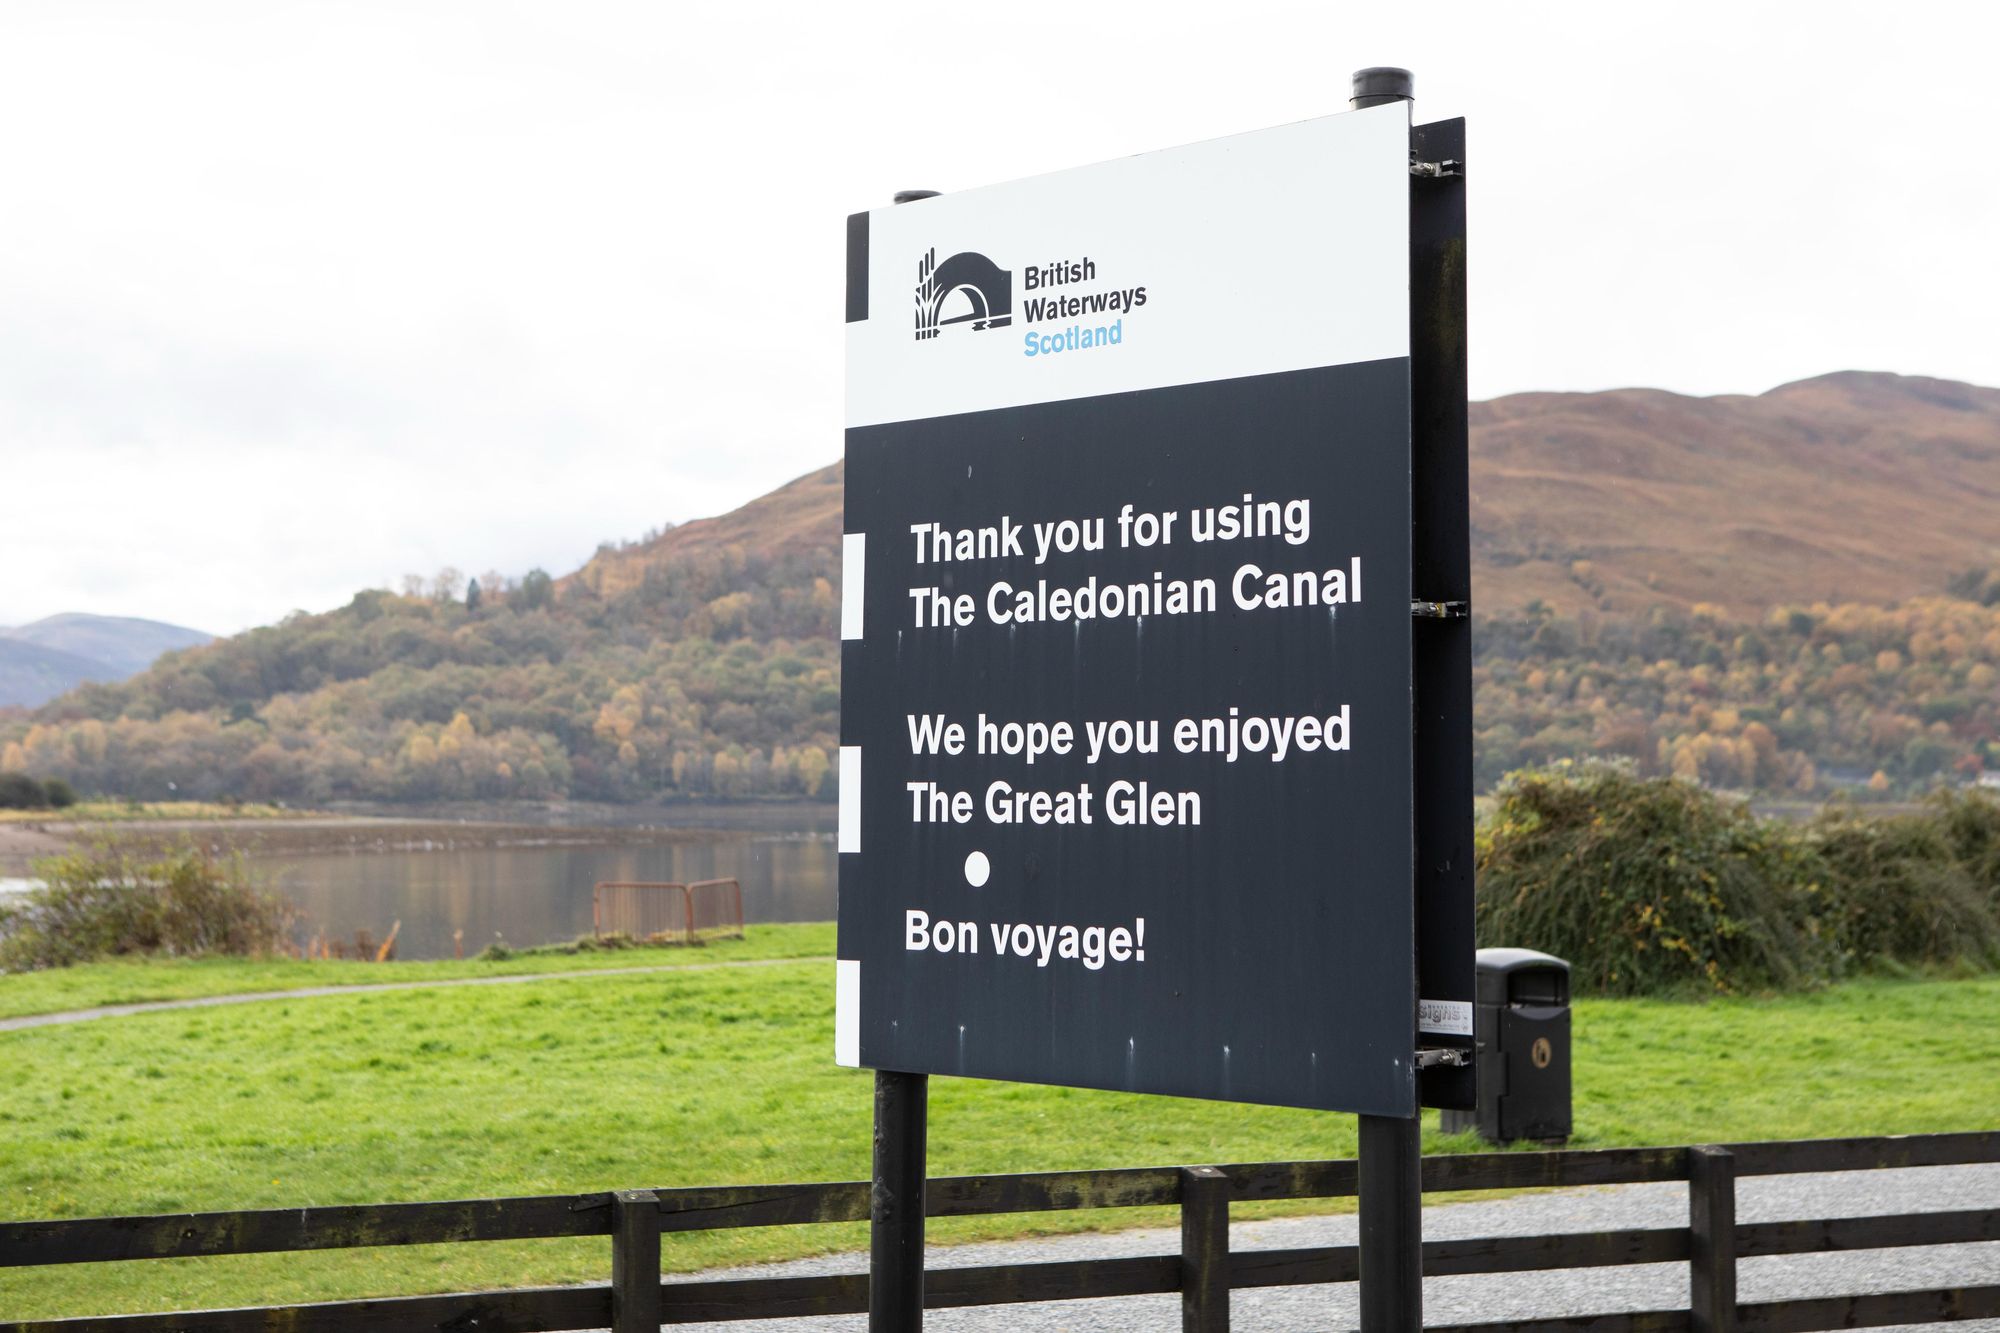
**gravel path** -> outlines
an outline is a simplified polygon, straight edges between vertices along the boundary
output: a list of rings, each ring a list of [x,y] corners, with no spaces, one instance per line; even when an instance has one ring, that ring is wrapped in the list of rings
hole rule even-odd
[[[0,1032],[75,1023],[96,1019],[154,1012],[325,996],[365,994],[460,986],[489,986],[548,981],[669,973],[685,973],[729,969],[832,962],[832,957],[805,957],[620,968],[582,969],[563,972],[315,987],[102,1006],[62,1012],[0,1018]]]
[[[1426,1322],[1450,1323],[1685,1307],[1689,1298],[1685,1264],[1655,1264],[1555,1272],[1431,1278],[1425,1284]],[[2000,1164],[1745,1178],[1738,1185],[1738,1222],[2000,1207]],[[1748,1259],[1740,1267],[1739,1300],[1750,1302],[2000,1281],[2000,1242],[1979,1244]],[[1681,1184],[1650,1184],[1560,1191],[1427,1209],[1423,1230],[1427,1239],[1554,1233],[1687,1225],[1686,1192]],[[1167,1295],[928,1312],[925,1328],[943,1333],[1045,1330],[1051,1333],[1133,1333],[1179,1328],[1179,1297]],[[1178,1250],[1178,1231],[1146,1230],[931,1249],[933,1268],[1172,1253]],[[1246,1290],[1233,1295],[1232,1326],[1238,1333],[1355,1328],[1356,1288],[1345,1285]],[[1231,1247],[1240,1250],[1354,1244],[1356,1219],[1352,1215],[1255,1221],[1231,1226]],[[792,1276],[864,1271],[865,1255],[840,1256],[708,1273],[701,1277]],[[781,1321],[767,1326],[788,1333],[861,1333],[864,1315]],[[1981,1333],[2000,1333],[2000,1320],[1929,1326]],[[729,1331],[765,1326],[729,1323],[681,1326]]]

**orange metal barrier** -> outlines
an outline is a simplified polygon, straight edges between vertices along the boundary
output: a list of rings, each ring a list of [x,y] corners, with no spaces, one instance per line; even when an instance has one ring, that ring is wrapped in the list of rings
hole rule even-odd
[[[623,934],[640,941],[692,944],[715,938],[743,938],[741,885],[733,878],[686,883],[608,881],[596,883],[593,892],[593,933],[600,938],[610,934]]]
[[[697,881],[687,887],[690,936],[695,939],[716,938],[743,938],[744,932],[741,886],[735,878]]]

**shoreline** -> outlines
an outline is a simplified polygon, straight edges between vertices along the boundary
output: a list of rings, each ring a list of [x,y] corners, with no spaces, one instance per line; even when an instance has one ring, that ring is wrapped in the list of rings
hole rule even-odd
[[[772,836],[813,839],[832,836],[832,806],[796,805],[629,807],[534,807],[518,812],[487,810],[455,816],[431,811],[392,814],[376,810],[233,819],[222,817],[157,818],[140,821],[51,819],[0,823],[0,879],[29,879],[33,862],[99,840],[142,855],[188,840],[216,854],[240,853],[256,859],[455,850],[685,844]],[[580,817],[593,822],[571,822],[561,816]]]

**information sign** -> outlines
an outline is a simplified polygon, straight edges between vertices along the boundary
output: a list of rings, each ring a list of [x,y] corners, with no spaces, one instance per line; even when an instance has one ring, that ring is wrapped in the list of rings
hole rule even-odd
[[[1409,1116],[1417,1106],[1411,575],[1410,123],[1406,102],[856,215],[849,222],[837,1058],[846,1065]],[[1460,1004],[1427,1004],[1425,1027],[1452,1030]]]

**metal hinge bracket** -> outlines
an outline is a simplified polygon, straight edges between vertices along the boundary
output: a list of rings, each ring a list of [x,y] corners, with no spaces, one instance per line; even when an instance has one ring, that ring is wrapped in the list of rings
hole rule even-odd
[[[1469,617],[1469,603],[1465,601],[1432,601],[1412,600],[1411,605],[1411,615],[1416,618],[1447,619],[1460,619]]]
[[[1432,179],[1441,178],[1463,178],[1465,174],[1463,161],[1449,159],[1438,161],[1425,161],[1412,158],[1410,165],[1410,174],[1415,177]]]
[[[1471,1051],[1461,1048],[1421,1048],[1416,1051],[1416,1068],[1421,1069],[1439,1067],[1463,1067],[1470,1064]]]

